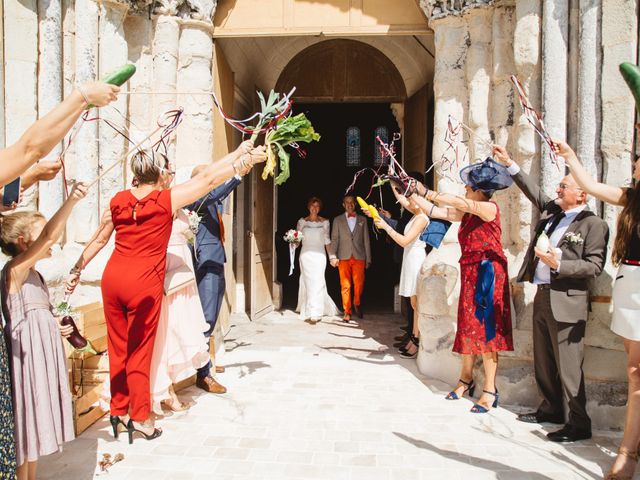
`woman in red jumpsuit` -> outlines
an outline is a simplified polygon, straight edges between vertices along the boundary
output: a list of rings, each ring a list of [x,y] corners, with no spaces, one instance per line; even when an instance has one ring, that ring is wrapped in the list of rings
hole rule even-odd
[[[116,438],[120,423],[128,428],[130,443],[135,430],[148,439],[158,438],[162,431],[155,428],[150,418],[151,405],[149,376],[154,343],[163,295],[167,248],[172,226],[174,212],[198,199],[245,167],[249,167],[266,159],[263,147],[254,148],[249,140],[222,159],[207,166],[202,172],[183,184],[164,190],[169,171],[166,156],[149,151],[140,151],[132,158],[131,168],[138,186],[118,193],[110,201],[110,210],[103,215],[101,225],[72,269],[67,282],[67,291],[72,292],[79,280],[81,272],[92,258],[104,247],[115,229],[115,248],[104,271],[101,284],[107,328],[110,371],[111,405],[111,421]]]

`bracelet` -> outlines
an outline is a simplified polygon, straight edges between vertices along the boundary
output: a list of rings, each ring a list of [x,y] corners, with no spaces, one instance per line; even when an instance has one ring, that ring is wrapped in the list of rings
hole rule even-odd
[[[86,94],[80,85],[77,85],[76,87],[79,92],[84,100],[87,106],[90,105],[90,102]]]
[[[432,204],[430,211],[428,215],[430,217],[432,217],[432,213],[434,208],[435,208],[435,204]]]

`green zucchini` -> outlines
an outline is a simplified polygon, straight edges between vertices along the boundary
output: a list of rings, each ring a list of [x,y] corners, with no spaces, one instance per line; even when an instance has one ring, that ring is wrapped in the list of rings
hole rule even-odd
[[[640,68],[636,65],[628,62],[624,62],[619,65],[619,70],[631,91],[635,99],[636,105],[636,110],[640,113]]]
[[[101,80],[102,82],[118,86],[122,85],[131,78],[136,71],[135,65],[131,63],[128,63],[118,69],[111,72],[103,76]]]

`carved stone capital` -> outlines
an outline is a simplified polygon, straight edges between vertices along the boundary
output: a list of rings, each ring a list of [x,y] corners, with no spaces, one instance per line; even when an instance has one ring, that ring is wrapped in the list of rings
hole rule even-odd
[[[202,21],[212,23],[217,5],[217,0],[123,0],[131,4],[131,13],[151,15],[163,15],[174,16],[185,19]]]
[[[430,23],[436,20],[450,16],[462,15],[462,14],[471,9],[491,6],[495,4],[494,0],[420,0],[420,6],[425,13]]]

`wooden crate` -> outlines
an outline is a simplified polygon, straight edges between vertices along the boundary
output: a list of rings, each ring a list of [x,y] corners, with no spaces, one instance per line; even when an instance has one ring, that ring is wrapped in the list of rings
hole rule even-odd
[[[69,364],[69,374],[71,387],[73,395],[73,410],[75,434],[79,435],[99,419],[106,413],[99,405],[100,396],[104,388],[104,380],[108,378],[108,355],[93,355],[89,353],[80,353],[74,350],[68,342],[64,342],[66,347]],[[76,308],[77,315],[75,322],[81,334],[91,342],[97,352],[105,352],[107,348],[107,342],[106,323],[101,302],[96,302]]]
[[[77,314],[75,321],[80,332],[86,339],[90,341],[97,352],[103,352],[107,350],[107,337],[106,322],[102,305],[99,301],[79,307],[75,309]],[[92,355],[88,353],[79,353],[75,351],[68,342],[64,342],[68,358],[88,358]]]
[[[107,413],[100,407],[99,402],[100,395],[104,387],[102,383],[94,386],[81,396],[77,396],[73,398],[74,429],[77,437],[84,431]]]

